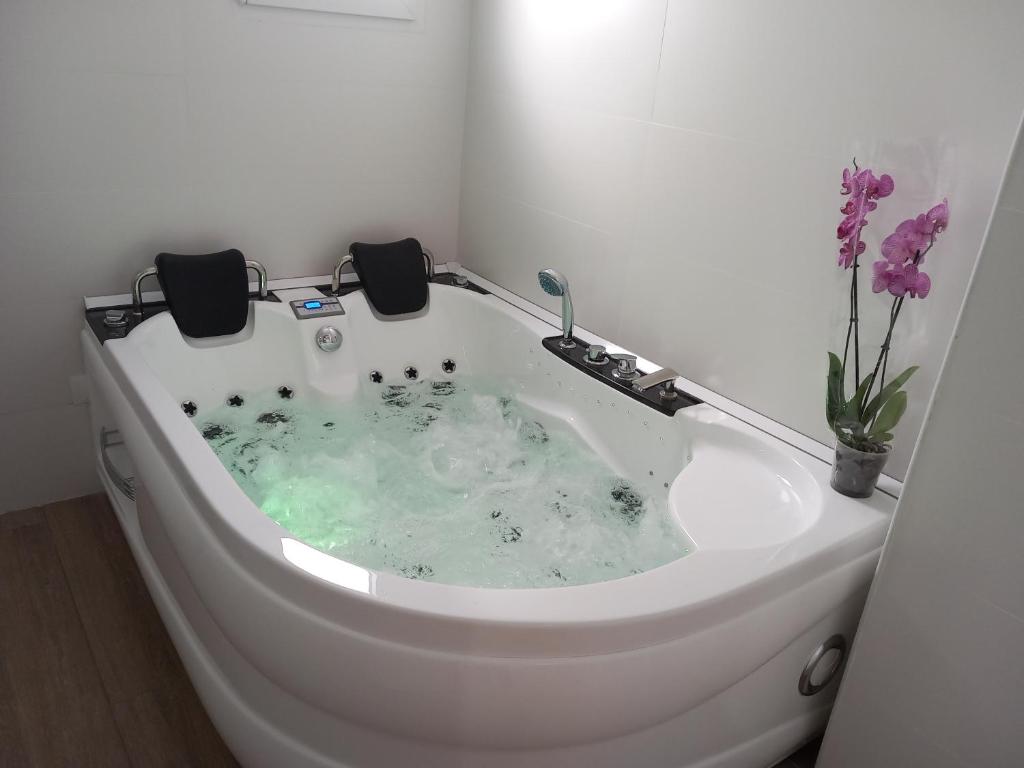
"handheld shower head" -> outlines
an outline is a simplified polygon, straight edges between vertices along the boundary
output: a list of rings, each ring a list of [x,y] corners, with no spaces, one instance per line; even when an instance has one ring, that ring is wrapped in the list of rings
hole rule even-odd
[[[553,269],[546,269],[538,273],[539,283],[544,291],[548,294],[554,296],[562,296],[569,292],[568,282],[564,275]]]
[[[573,306],[567,278],[559,272],[551,268],[540,271],[538,277],[541,288],[549,295],[562,298],[562,323],[563,337],[560,343],[561,347],[566,349],[574,347],[573,336]]]

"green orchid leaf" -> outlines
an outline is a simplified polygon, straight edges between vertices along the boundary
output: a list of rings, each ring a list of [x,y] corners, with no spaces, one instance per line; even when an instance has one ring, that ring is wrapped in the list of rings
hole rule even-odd
[[[845,402],[842,366],[841,360],[833,353],[829,352],[829,367],[827,379],[826,408],[826,417],[829,428],[834,430],[837,421],[842,414]]]
[[[882,435],[891,433],[907,409],[908,397],[906,391],[899,391],[890,397],[882,407],[868,436],[871,439],[876,440]]]
[[[849,420],[854,420],[858,423],[866,424],[867,420],[861,418],[860,412],[862,404],[873,382],[874,378],[874,374],[869,374],[861,383],[852,399],[846,405],[844,409],[844,417]]]
[[[875,415],[890,398],[903,387],[903,386],[909,379],[919,368],[919,366],[912,366],[895,378],[878,393],[868,404],[864,411],[864,422],[869,424]]]

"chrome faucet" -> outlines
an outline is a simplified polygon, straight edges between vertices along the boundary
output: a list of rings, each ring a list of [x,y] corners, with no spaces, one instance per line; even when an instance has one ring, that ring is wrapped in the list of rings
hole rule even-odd
[[[559,272],[550,268],[539,272],[538,277],[540,285],[547,295],[562,297],[562,340],[558,343],[562,349],[570,349],[576,346],[573,340],[573,306],[567,278]]]
[[[658,391],[660,398],[664,400],[673,400],[679,395],[675,387],[675,381],[680,374],[671,369],[665,368],[636,379],[632,384],[633,389],[639,392],[645,392],[656,387],[661,387]]]

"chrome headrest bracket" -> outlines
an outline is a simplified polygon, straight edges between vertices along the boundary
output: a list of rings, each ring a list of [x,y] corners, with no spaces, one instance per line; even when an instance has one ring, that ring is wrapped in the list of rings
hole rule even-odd
[[[261,299],[266,299],[268,295],[268,276],[266,268],[260,262],[253,260],[246,260],[245,264],[247,268],[256,272],[258,280],[258,294]]]
[[[426,264],[426,266],[428,281],[432,281],[435,276],[435,263],[432,251],[426,248],[423,248],[423,254]]]
[[[332,280],[331,291],[333,295],[337,296],[340,289],[341,279],[341,272],[346,264],[354,264],[354,257],[350,254],[345,254],[335,267],[332,274]]]
[[[346,264],[354,264],[354,257],[350,254],[345,254],[335,267],[332,274],[331,293],[337,297],[341,286],[341,274],[342,270]],[[423,248],[422,254],[423,254],[428,281],[432,281],[435,276],[435,264],[432,252],[428,248]]]
[[[143,313],[143,305],[141,287],[142,281],[148,277],[158,276],[158,269],[154,266],[143,270],[138,273],[133,280],[131,292],[133,313],[137,318],[141,318]]]
[[[159,275],[156,266],[142,270],[133,279],[131,292],[133,315],[137,318],[141,318],[143,314],[143,305],[141,285],[146,278]],[[266,299],[268,295],[268,277],[266,269],[262,263],[252,260],[245,260],[246,268],[257,272],[258,288],[258,294],[261,299]]]

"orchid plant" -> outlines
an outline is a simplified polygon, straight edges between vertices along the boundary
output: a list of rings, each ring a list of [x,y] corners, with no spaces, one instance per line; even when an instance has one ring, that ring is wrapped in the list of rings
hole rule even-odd
[[[841,242],[838,265],[852,271],[849,300],[850,316],[842,359],[830,351],[826,401],[826,416],[829,426],[841,442],[857,450],[873,453],[886,453],[896,426],[906,411],[908,399],[903,387],[919,367],[911,366],[886,384],[886,374],[894,328],[907,299],[925,299],[931,290],[931,278],[921,268],[937,237],[948,226],[949,208],[946,200],[914,218],[903,221],[881,244],[881,257],[872,264],[872,289],[874,293],[888,292],[893,298],[889,313],[889,325],[877,359],[870,373],[861,378],[858,277],[859,262],[867,248],[860,235],[867,224],[867,215],[877,209],[878,201],[894,192],[894,180],[886,173],[877,178],[870,169],[859,169],[855,161],[852,170],[844,169],[841,191],[848,199],[840,211],[844,216],[836,232]],[[856,388],[852,398],[846,400],[846,381],[851,364]]]

